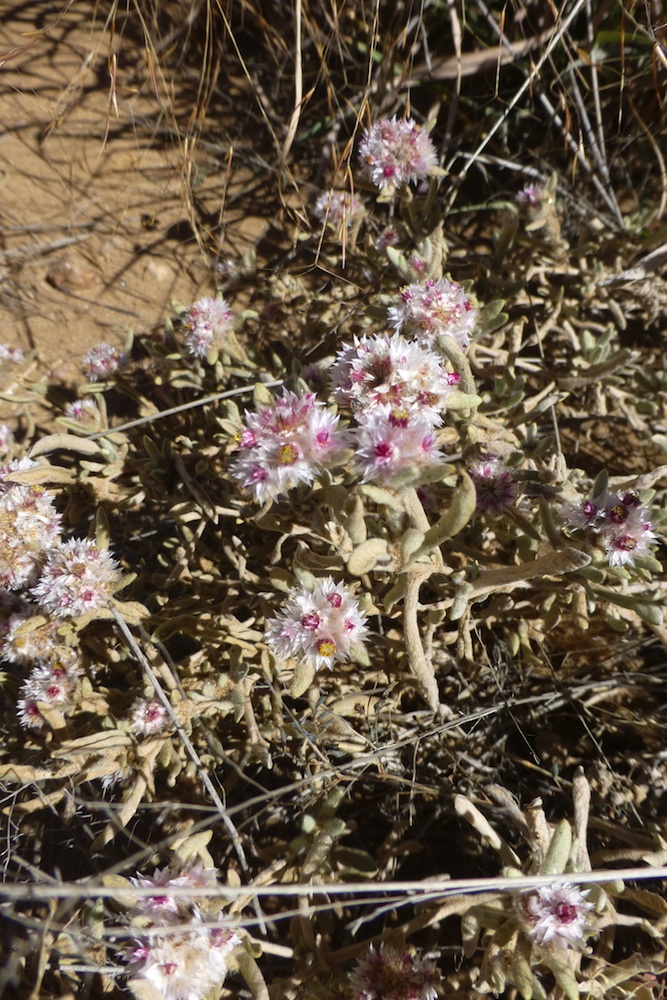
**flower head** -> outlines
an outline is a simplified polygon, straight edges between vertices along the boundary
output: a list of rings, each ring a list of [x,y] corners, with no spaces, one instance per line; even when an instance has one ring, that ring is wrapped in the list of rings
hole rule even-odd
[[[0,469],[0,586],[18,590],[34,581],[47,550],[55,544],[60,532],[60,516],[53,505],[53,498],[41,485],[29,486],[13,483],[6,478],[13,472],[29,468],[36,465],[28,459],[9,463]]]
[[[5,361],[14,364],[18,364],[24,359],[24,354],[21,348],[4,343],[0,345],[0,361]]]
[[[512,471],[495,456],[487,456],[486,458],[472,464],[468,471],[476,489],[477,509],[486,513],[497,513],[513,505],[517,495],[517,485],[512,476]]]
[[[340,457],[346,442],[345,434],[338,429],[338,417],[330,412],[309,392],[300,395],[285,391],[275,404],[246,415],[246,421],[241,433],[238,455],[231,464],[232,475],[254,494],[255,499],[260,502],[279,496],[301,483],[311,483],[321,469],[335,464]]]
[[[141,698],[136,700],[132,708],[131,719],[131,730],[136,735],[149,736],[161,733],[170,727],[171,721],[164,705],[156,698],[149,699]]]
[[[434,424],[441,423],[441,414],[446,407],[447,398],[459,380],[459,375],[446,371],[441,357],[434,352],[396,334],[392,335],[355,337],[354,344],[343,347],[337,354],[329,373],[334,387],[333,398],[357,411],[366,412],[369,408],[383,404],[417,409]]]
[[[538,184],[528,182],[516,196],[516,203],[520,210],[528,214],[534,215],[540,208],[542,204],[543,192],[543,188]]]
[[[65,712],[72,707],[74,696],[80,676],[80,670],[76,663],[70,662],[55,661],[51,663],[39,666],[33,669],[21,687],[20,692],[21,697],[17,704],[19,723],[27,728],[41,728],[45,723],[41,710],[42,706],[49,708],[53,707]]]
[[[77,656],[75,649],[64,645],[57,631],[57,625],[53,620],[35,622],[36,606],[23,602],[21,606],[10,616],[5,625],[0,643],[0,653],[7,662],[23,665],[56,661],[67,664],[76,662]]]
[[[437,167],[436,151],[427,130],[411,119],[399,119],[395,116],[390,119],[383,119],[375,123],[364,133],[359,150],[365,174],[378,189],[391,193],[405,184],[415,183],[430,176]]]
[[[550,950],[572,948],[582,951],[591,932],[589,928],[589,915],[594,906],[587,898],[587,892],[582,892],[577,886],[564,882],[550,884],[520,895],[517,902],[518,912],[529,938],[537,945]]]
[[[363,203],[357,194],[339,190],[332,190],[319,195],[315,205],[315,214],[320,221],[329,225],[338,230],[348,228],[353,221],[365,215]]]
[[[190,354],[200,358],[206,358],[211,351],[223,346],[233,326],[233,314],[225,299],[205,297],[195,302],[183,316],[182,321],[184,333],[184,340]]]
[[[605,491],[564,510],[561,515],[565,524],[575,530],[586,530],[604,549],[611,566],[633,565],[636,559],[651,554],[650,544],[656,540],[648,510],[643,506],[637,494],[628,491],[621,493]]]
[[[100,420],[100,411],[98,406],[94,399],[90,397],[84,397],[75,400],[66,406],[65,414],[68,418],[77,422],[85,426],[96,426]]]
[[[158,890],[155,895],[143,897],[137,902],[136,909],[152,915],[178,914],[184,916],[193,913],[195,890],[216,887],[218,872],[216,868],[206,868],[200,863],[188,866],[179,872],[169,867],[154,870],[153,876],[138,875],[130,880],[136,887]],[[192,889],[192,895],[183,894],[171,895],[169,891],[171,888]]]
[[[215,990],[219,991],[227,973],[227,958],[230,952],[242,939],[230,930],[206,927],[197,911],[190,921],[179,930],[165,925],[165,934],[156,933],[135,939],[129,955],[128,974],[134,978],[149,981],[164,1000],[203,1000]]]
[[[390,483],[401,473],[413,467],[417,474],[421,468],[438,464],[444,459],[438,447],[432,421],[416,407],[393,406],[382,404],[359,416],[359,425],[355,432],[357,445],[355,450],[354,463],[364,482],[371,480],[379,480]]]
[[[127,362],[127,355],[111,345],[102,341],[90,349],[84,356],[82,360],[82,370],[87,379],[92,382],[106,380],[124,367]]]
[[[441,981],[440,973],[433,962],[392,946],[383,945],[378,949],[371,945],[350,975],[350,981],[354,1000],[437,1000],[438,995],[436,987]]]
[[[477,319],[477,311],[470,297],[458,283],[444,279],[429,279],[422,284],[409,284],[401,290],[399,303],[389,309],[389,321],[399,333],[414,337],[427,347],[436,346],[438,337],[445,335],[452,337],[461,349],[467,347]]]
[[[360,608],[357,600],[344,584],[336,584],[330,576],[316,582],[311,591],[302,586],[292,591],[282,610],[267,622],[265,635],[267,643],[274,653],[281,658],[295,657],[314,664],[318,668],[325,666],[331,668],[335,662],[348,660],[354,647],[362,642],[368,633],[364,615]]]
[[[38,582],[32,589],[32,596],[43,610],[57,617],[75,618],[104,607],[112,593],[118,588],[122,577],[120,568],[107,549],[99,548],[92,539],[71,539],[58,545],[51,550]]]

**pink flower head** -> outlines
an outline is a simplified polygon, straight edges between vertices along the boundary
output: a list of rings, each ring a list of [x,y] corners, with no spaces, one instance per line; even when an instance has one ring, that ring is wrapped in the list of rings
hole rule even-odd
[[[127,355],[106,342],[99,342],[86,353],[82,360],[82,371],[89,381],[94,382],[108,379],[124,367],[127,362]]]
[[[331,668],[335,662],[345,661],[349,658],[354,646],[363,642],[368,632],[364,615],[359,608],[358,601],[344,584],[336,584],[330,576],[316,582],[312,590],[300,587],[293,590],[281,611],[267,622],[265,636],[268,645],[277,656],[283,659],[292,657],[311,662],[318,668],[323,666]]]
[[[136,905],[137,910],[154,915],[171,914],[185,916],[192,914],[194,905],[194,898],[198,889],[212,888],[217,886],[217,868],[206,868],[200,863],[184,869],[179,874],[169,867],[155,870],[152,877],[139,874],[129,880],[137,887],[148,889],[156,888],[156,894],[140,898]],[[177,896],[170,893],[171,888],[192,889],[192,895],[179,893]]]
[[[171,726],[171,720],[164,705],[156,698],[151,699],[141,698],[136,700],[132,708],[131,721],[131,730],[135,735],[146,736],[162,733]]]
[[[39,580],[32,590],[32,595],[43,611],[61,618],[75,618],[105,607],[112,593],[118,588],[122,577],[120,568],[107,549],[100,549],[93,540],[70,539],[57,545],[51,549]]]
[[[210,928],[204,925],[197,911],[190,921],[178,933],[166,923],[164,934],[156,933],[135,939],[128,954],[129,962],[128,973],[131,977],[149,982],[164,1000],[202,1000],[219,992],[227,973],[227,958],[232,949],[242,941],[238,935],[226,929]]]
[[[477,499],[477,509],[486,513],[497,513],[513,505],[517,495],[517,485],[514,480],[510,469],[506,466],[495,456],[487,456],[486,458],[475,463],[469,469],[470,476],[475,486]]]
[[[470,297],[458,283],[444,279],[428,279],[424,284],[410,284],[402,289],[399,303],[389,309],[389,320],[397,332],[414,337],[426,347],[436,347],[439,336],[451,336],[461,349],[467,347],[476,324],[477,311]]]
[[[395,116],[391,119],[381,119],[364,132],[359,151],[365,174],[380,191],[391,193],[406,184],[415,183],[430,176],[437,167],[437,155],[432,141],[427,131],[412,119],[399,119]]]
[[[72,707],[74,696],[80,676],[80,669],[76,664],[56,661],[34,668],[22,685],[20,691],[21,697],[17,704],[20,725],[29,728],[41,728],[45,723],[39,706],[48,708],[55,707],[66,713]]]
[[[359,425],[356,431],[357,444],[354,463],[364,482],[371,480],[380,480],[390,483],[400,473],[412,468],[418,476],[419,469],[442,462],[443,456],[438,448],[432,422],[416,408],[394,407],[387,405],[380,405],[359,416]]]
[[[441,415],[446,408],[447,399],[456,383],[456,376],[446,370],[441,357],[433,351],[408,340],[397,334],[387,335],[355,337],[353,345],[345,346],[338,352],[329,373],[334,387],[333,398],[354,410],[367,412],[369,408],[383,404],[417,409],[435,425],[441,422]]]
[[[346,435],[338,429],[338,417],[330,412],[309,392],[300,395],[285,391],[272,407],[262,407],[258,412],[246,414],[246,425],[241,431],[238,455],[231,464],[232,475],[254,494],[254,498],[260,502],[276,497],[303,483],[311,483],[321,470],[336,464],[346,444]]]
[[[621,493],[606,491],[594,497],[582,501],[577,505],[566,509],[561,515],[565,524],[575,530],[584,530],[603,547],[611,566],[632,566],[637,558],[651,554],[650,544],[656,540],[649,513],[636,494],[628,491]]]
[[[520,210],[528,214],[535,214],[540,208],[542,204],[543,193],[543,189],[539,184],[529,183],[517,194],[516,199],[517,204]]]
[[[190,354],[200,358],[206,358],[211,351],[223,347],[230,331],[233,327],[233,314],[227,302],[222,298],[202,298],[193,304],[187,312],[182,317],[184,340]]]
[[[364,206],[358,195],[347,191],[333,190],[323,193],[318,197],[315,207],[315,214],[320,221],[329,225],[338,230],[345,229],[349,227],[353,221],[364,215]]]
[[[569,949],[584,950],[587,936],[592,932],[589,928],[589,914],[594,908],[592,903],[587,900],[587,892],[583,892],[576,886],[565,882],[543,886],[519,896],[517,905],[519,914],[528,936],[535,944],[548,950]]]
[[[85,426],[96,426],[100,420],[100,413],[98,405],[92,397],[84,397],[75,400],[66,407],[65,414],[69,419],[74,420]]]
[[[437,1000],[438,994],[436,987],[441,983],[440,973],[433,962],[392,946],[383,945],[377,950],[372,944],[366,953],[360,958],[356,967],[350,975],[350,983],[354,1000]]]

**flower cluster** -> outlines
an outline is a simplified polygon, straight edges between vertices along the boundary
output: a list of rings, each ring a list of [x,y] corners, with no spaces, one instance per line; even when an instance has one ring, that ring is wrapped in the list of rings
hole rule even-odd
[[[354,463],[364,482],[379,479],[389,484],[396,481],[398,476],[408,470],[418,470],[441,463],[444,457],[439,449],[432,421],[417,407],[407,408],[402,406],[378,405],[368,412],[355,430],[356,444]]]
[[[485,513],[498,513],[513,505],[517,495],[517,486],[510,469],[506,466],[495,456],[488,456],[471,465],[468,471],[475,487],[477,509]]]
[[[337,230],[349,227],[354,220],[362,217],[365,213],[363,204],[358,195],[347,191],[337,190],[332,190],[319,195],[315,205],[315,215],[322,222],[328,224]]]
[[[41,728],[45,723],[42,710],[56,708],[65,714],[72,706],[80,675],[80,671],[73,654],[66,660],[55,660],[50,663],[38,665],[31,672],[21,687],[17,710],[20,724],[27,728]]]
[[[82,360],[82,370],[87,379],[92,382],[106,380],[121,370],[127,364],[127,355],[111,345],[102,341],[90,349],[84,356]]]
[[[441,983],[441,976],[434,963],[419,956],[393,946],[383,945],[378,949],[371,945],[350,975],[350,983],[354,1000],[437,1000],[438,994],[436,987]]]
[[[7,480],[12,473],[28,469],[37,464],[27,459],[20,459],[0,468],[0,586],[15,590],[29,585],[35,580],[46,553],[55,543],[59,536],[61,519],[53,504],[53,498],[40,486],[26,486]]]
[[[437,167],[436,151],[427,130],[411,119],[399,119],[395,116],[390,119],[383,119],[376,122],[365,132],[359,147],[359,151],[365,174],[378,189],[389,194],[406,184],[415,183],[432,175]]]
[[[204,297],[193,304],[182,317],[185,344],[190,354],[196,357],[205,359],[211,352],[224,346],[227,337],[233,326],[233,313],[224,298],[216,298]]]
[[[441,423],[441,414],[445,410],[448,396],[460,380],[460,375],[447,371],[440,356],[434,352],[406,339],[398,334],[356,337],[353,345],[343,347],[337,354],[329,372],[334,388],[333,395],[336,400],[350,407],[357,415],[365,413],[371,408],[383,404],[410,409],[416,407],[435,424]]]
[[[630,492],[620,493],[605,491],[598,495],[564,511],[563,518],[566,525],[572,529],[588,531],[603,548],[611,566],[633,565],[636,558],[651,554],[650,543],[657,539],[652,529],[649,511],[643,506],[637,494]]]
[[[348,660],[355,647],[362,643],[368,632],[364,616],[355,597],[344,584],[336,584],[330,576],[316,581],[311,591],[302,586],[292,591],[282,611],[267,622],[265,637],[268,645],[277,656],[283,659],[294,657],[312,664],[318,669],[323,666],[331,668],[335,662]]]
[[[260,502],[277,497],[301,483],[311,483],[321,470],[337,463],[346,444],[346,435],[338,429],[338,417],[330,412],[309,392],[299,395],[286,390],[273,406],[266,406],[253,413],[248,413],[240,437],[238,457],[231,464],[231,472]]]
[[[575,885],[559,882],[543,886],[519,896],[517,902],[517,910],[528,937],[539,947],[550,950],[575,948],[582,951],[585,947],[586,939],[592,932],[589,926],[589,914],[594,908],[592,903],[587,900],[587,893],[582,891]]]
[[[55,546],[51,549],[38,581],[30,592],[42,610],[59,618],[75,618],[103,608],[111,595],[118,588],[122,578],[120,568],[107,549],[99,548],[92,539],[70,539]]]
[[[460,348],[467,347],[477,319],[477,311],[470,297],[458,283],[443,278],[427,280],[424,284],[409,284],[400,292],[400,303],[389,309],[389,320],[397,332],[413,336],[427,347],[435,346],[439,337],[445,335],[451,336]]]
[[[153,877],[139,876],[131,880],[136,887],[157,889],[155,894],[142,898],[135,907],[135,914],[140,920],[144,933],[134,939],[127,953],[129,977],[149,982],[165,1000],[200,1000],[219,991],[228,971],[228,955],[241,942],[241,938],[230,929],[208,926],[198,905],[193,901],[198,889],[214,887],[217,880],[217,870],[194,866],[178,875],[168,869],[155,871]],[[172,888],[192,889],[192,894],[170,894]]]

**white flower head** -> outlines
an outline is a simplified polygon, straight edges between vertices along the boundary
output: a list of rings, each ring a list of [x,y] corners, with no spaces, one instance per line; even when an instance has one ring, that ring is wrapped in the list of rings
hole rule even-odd
[[[286,391],[272,406],[262,407],[259,411],[246,414],[245,425],[241,433],[238,452],[230,467],[231,474],[254,494],[254,498],[260,503],[285,493],[301,483],[310,484],[322,469],[337,464],[346,443],[346,434],[338,429],[338,417],[325,408],[310,391],[301,395]]]
[[[102,341],[90,349],[84,356],[82,360],[82,371],[89,381],[94,382],[108,379],[123,368],[126,364],[128,359],[126,354],[106,342]]]
[[[41,485],[27,486],[10,482],[6,477],[12,473],[33,467],[36,463],[24,459],[7,464],[0,469],[0,585],[14,590],[27,586],[35,579],[46,553],[55,543],[59,536],[61,519],[53,504],[53,497]]]
[[[17,704],[19,721],[22,726],[29,728],[42,728],[45,723],[40,707],[57,708],[65,714],[72,707],[81,672],[76,663],[55,661],[34,668],[22,685],[20,691],[21,697]]]
[[[5,361],[14,364],[19,364],[24,359],[24,351],[19,347],[14,346],[4,343],[0,345],[0,361]]]
[[[136,910],[153,915],[178,914],[182,916],[190,915],[195,912],[194,898],[198,889],[216,887],[218,872],[216,868],[206,868],[200,862],[178,872],[170,867],[155,870],[152,876],[138,875],[130,879],[133,885],[141,888],[158,890],[156,894],[140,898],[136,905]],[[181,889],[192,889],[192,896],[183,894],[175,895],[170,894],[170,889],[175,887]]]
[[[372,944],[368,950],[359,960],[356,967],[349,975],[354,1000],[437,1000],[438,994],[436,987],[441,983],[441,975],[433,962],[393,946],[383,945],[377,950]]]
[[[567,949],[584,950],[586,943],[586,939],[591,933],[589,913],[595,908],[587,898],[588,893],[580,890],[577,886],[566,882],[555,882],[522,894],[518,897],[517,908],[529,938],[537,945],[550,950]]]
[[[216,298],[204,297],[193,304],[182,317],[184,340],[190,354],[200,358],[206,358],[211,351],[223,347],[230,331],[233,327],[233,314],[231,308],[224,298]]]
[[[241,938],[230,930],[211,928],[204,926],[197,912],[194,917],[178,931],[166,925],[164,934],[152,934],[135,940],[129,956],[128,974],[133,978],[145,980],[152,984],[164,1000],[203,1000],[215,990],[219,991],[227,973],[227,958],[231,950],[241,942]]]
[[[399,303],[389,309],[389,320],[396,331],[415,338],[426,347],[437,347],[438,337],[445,335],[452,337],[460,348],[467,348],[477,321],[477,310],[467,292],[456,282],[442,278],[428,280],[422,284],[417,283],[408,285],[401,290]]]
[[[434,424],[440,423],[449,395],[460,380],[460,376],[445,369],[441,356],[397,334],[355,337],[353,345],[344,346],[337,354],[329,372],[334,387],[333,398],[356,411],[366,411],[371,407],[383,404],[401,407],[416,408]]]
[[[336,584],[330,576],[317,581],[311,591],[302,586],[292,591],[282,610],[267,622],[265,637],[268,645],[277,656],[284,659],[292,657],[314,664],[316,668],[332,667],[334,663],[348,660],[355,646],[362,643],[368,633],[364,614],[360,609],[357,600],[345,584]]]
[[[148,736],[159,734],[171,727],[172,723],[166,709],[160,700],[156,698],[149,699],[145,698],[138,698],[132,706],[131,721],[131,730],[135,735]]]
[[[93,427],[98,425],[100,420],[100,411],[98,406],[94,399],[90,397],[84,397],[75,400],[68,405],[65,410],[65,415],[70,419],[82,424],[84,426]]]
[[[332,190],[319,195],[315,205],[315,215],[322,222],[327,224],[337,230],[346,229],[357,219],[362,217],[365,213],[363,203],[357,194],[339,190]]]
[[[122,578],[120,568],[107,549],[98,547],[94,541],[89,539],[71,539],[52,548],[37,584],[31,589],[32,596],[43,611],[60,618],[75,618],[105,607],[111,595],[118,587]]]
[[[356,429],[356,444],[354,464],[364,481],[379,480],[390,484],[399,474],[413,468],[418,475],[420,469],[441,463],[444,457],[439,449],[431,420],[416,407],[408,408],[400,406],[380,405],[359,416],[359,425]]]
[[[369,130],[365,131],[359,147],[359,152],[365,174],[380,191],[391,193],[406,184],[413,184],[432,175],[437,167],[437,155],[428,131],[411,119],[399,119],[395,116],[390,119],[382,119],[373,124]]]
[[[563,523],[574,530],[588,531],[590,536],[595,537],[606,553],[610,566],[632,566],[637,558],[651,554],[651,544],[657,540],[653,530],[649,511],[642,504],[637,494],[630,491],[620,493],[605,491],[576,505],[568,507],[561,512]]]

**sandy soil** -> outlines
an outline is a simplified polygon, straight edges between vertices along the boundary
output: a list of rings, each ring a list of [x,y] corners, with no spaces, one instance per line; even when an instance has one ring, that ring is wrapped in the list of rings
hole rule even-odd
[[[36,351],[38,373],[60,380],[81,381],[80,362],[83,352],[102,339],[120,347],[129,329],[151,329],[167,316],[171,299],[189,302],[199,293],[213,293],[210,269],[188,223],[181,172],[182,154],[160,112],[139,45],[126,38],[111,40],[92,3],[77,2],[60,14],[61,4],[3,0],[0,27],[0,102],[3,131],[0,137],[0,319],[2,326],[0,341]],[[118,55],[115,108],[110,100],[109,43]],[[144,61],[142,81],[135,68]]]

